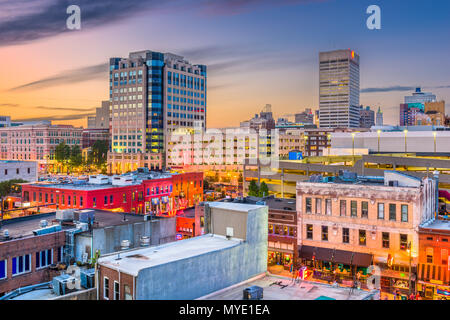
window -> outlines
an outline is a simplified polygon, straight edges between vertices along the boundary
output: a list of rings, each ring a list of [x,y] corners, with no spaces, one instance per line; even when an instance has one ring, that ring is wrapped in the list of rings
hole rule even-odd
[[[390,240],[390,234],[386,232],[383,232],[382,235],[382,247],[385,248],[389,248]]]
[[[384,220],[384,203],[378,203],[378,219]]]
[[[361,217],[364,218],[368,218],[368,203],[367,201],[363,201],[361,204]]]
[[[73,206],[76,206],[77,202],[77,197],[75,194],[73,197]]]
[[[349,228],[343,228],[343,243],[349,243],[349,239],[350,237],[349,232]]]
[[[268,228],[268,232],[269,234],[273,234],[273,225],[271,224],[269,224]]]
[[[5,279],[7,276],[7,261],[6,259],[4,260],[0,260],[0,279]]]
[[[448,265],[448,249],[441,249],[441,261],[442,265]]]
[[[31,254],[26,254],[26,255],[15,257],[12,260],[12,275],[19,275],[31,271]]]
[[[321,198],[316,198],[315,201],[315,213],[317,214],[321,214],[322,200]]]
[[[93,207],[96,207],[96,197],[93,197]]]
[[[312,210],[312,200],[311,198],[307,198],[305,199],[306,203],[306,211],[304,211],[308,214],[311,214]]]
[[[433,255],[434,251],[432,247],[428,247],[426,250],[427,263],[431,263],[432,265],[433,261]]]
[[[126,195],[127,194],[123,193],[123,203],[126,203]]]
[[[110,205],[113,204],[113,195],[110,195]]]
[[[307,224],[306,227],[306,238],[312,240],[313,238],[313,225],[309,224]]]
[[[394,221],[396,221],[396,204],[389,204],[389,220]]]
[[[45,250],[38,252],[36,252],[36,268],[43,268],[48,266],[52,264],[53,262],[53,249],[47,249],[49,250]]]
[[[291,227],[289,229],[289,236],[293,237],[294,235],[294,229],[295,228]]]
[[[116,281],[114,281],[114,300],[120,300],[120,286],[118,282]]]
[[[129,285],[124,285],[124,292],[125,300],[132,300],[131,289]]]
[[[83,207],[83,198],[84,197],[80,196],[80,207]]]
[[[400,249],[402,250],[406,250],[408,245],[408,236],[405,234],[400,234]]]
[[[106,277],[104,277],[104,290],[103,290],[104,292],[103,297],[104,299],[108,299],[109,301],[109,279]]]
[[[326,199],[325,202],[325,211],[326,215],[332,215],[332,204],[331,199]]]
[[[357,201],[351,201],[351,217],[357,217]]]
[[[70,206],[71,204],[71,197],[69,194],[67,197],[67,205]]]
[[[57,249],[58,250],[57,253],[57,262],[63,262],[64,254],[64,247],[62,246]]]
[[[366,245],[366,230],[359,230],[359,245],[364,246]]]
[[[322,241],[328,241],[328,226],[322,226]]]
[[[340,200],[340,216],[346,216],[346,205],[347,201],[345,200]]]
[[[401,205],[401,222],[408,222],[408,205]]]
[[[104,204],[107,205],[108,203],[108,197],[106,196],[104,196]]]

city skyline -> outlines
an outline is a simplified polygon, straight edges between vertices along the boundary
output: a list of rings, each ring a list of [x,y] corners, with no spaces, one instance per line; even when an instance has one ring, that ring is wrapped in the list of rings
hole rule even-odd
[[[417,86],[435,94],[439,100],[449,100],[450,83],[446,82],[450,63],[445,55],[450,45],[443,40],[450,27],[445,15],[450,6],[446,3],[420,3],[420,7],[396,2],[380,1],[382,16],[382,30],[367,30],[365,9],[372,3],[365,1],[352,1],[351,7],[340,1],[282,1],[275,5],[263,1],[257,4],[253,1],[223,1],[216,3],[205,1],[169,1],[162,5],[150,1],[130,2],[128,6],[111,8],[111,1],[102,1],[94,8],[86,2],[80,1],[82,18],[80,31],[64,31],[66,17],[65,6],[52,1],[38,1],[20,8],[12,2],[2,2],[0,21],[0,60],[4,77],[0,77],[0,112],[17,120],[51,119],[55,122],[86,126],[86,118],[108,98],[108,61],[111,56],[125,56],[130,52],[148,49],[178,53],[193,63],[202,63],[208,65],[208,127],[236,126],[256,113],[267,103],[271,103],[276,117],[300,112],[307,108],[318,109],[319,102],[318,69],[318,52],[351,48],[361,57],[361,88],[360,103],[376,111],[380,105],[386,124],[398,124],[399,105]],[[336,15],[346,22],[336,24]],[[423,25],[409,21],[426,21]]]

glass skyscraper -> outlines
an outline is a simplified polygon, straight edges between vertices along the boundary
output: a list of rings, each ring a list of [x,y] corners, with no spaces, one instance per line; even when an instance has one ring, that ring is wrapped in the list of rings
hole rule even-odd
[[[111,142],[110,155],[108,159],[111,171],[118,172],[134,170],[138,167],[148,167],[152,169],[162,169],[165,165],[165,154],[167,146],[167,136],[172,132],[180,128],[191,130],[198,128],[204,129],[206,125],[206,103],[207,99],[206,66],[202,65],[193,65],[180,56],[169,53],[163,53],[147,50],[130,53],[128,58],[110,58],[110,124]]]

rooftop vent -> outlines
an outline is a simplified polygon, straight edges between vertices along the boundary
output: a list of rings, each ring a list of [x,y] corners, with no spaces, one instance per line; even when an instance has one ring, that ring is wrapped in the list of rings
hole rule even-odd
[[[226,230],[226,237],[228,240],[232,238],[234,235],[234,228],[230,227],[227,227]]]
[[[148,247],[150,244],[150,237],[148,236],[141,236],[140,241],[142,247]]]
[[[121,250],[126,250],[130,248],[130,241],[128,240],[122,240],[121,243]]]

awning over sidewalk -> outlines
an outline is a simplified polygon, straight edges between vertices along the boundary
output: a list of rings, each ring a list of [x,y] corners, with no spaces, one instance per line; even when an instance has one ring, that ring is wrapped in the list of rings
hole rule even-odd
[[[299,257],[304,259],[311,260],[315,257],[315,260],[326,261],[332,262],[340,264],[351,265],[361,267],[368,267],[372,264],[373,258],[373,254],[360,253],[349,251],[326,248],[307,246],[302,246],[299,250]]]
[[[354,265],[360,267],[369,267],[371,264],[372,266],[373,255],[364,253],[359,253],[355,252],[353,256],[352,265]]]
[[[299,250],[299,257],[302,258],[309,260],[312,260],[314,253],[314,251],[315,247],[309,246],[302,246]]]
[[[353,253],[354,252],[341,250],[336,250],[335,249],[333,262],[340,264],[349,265],[351,265]]]

